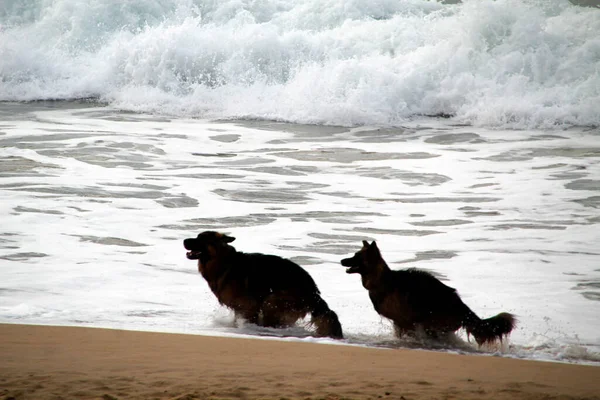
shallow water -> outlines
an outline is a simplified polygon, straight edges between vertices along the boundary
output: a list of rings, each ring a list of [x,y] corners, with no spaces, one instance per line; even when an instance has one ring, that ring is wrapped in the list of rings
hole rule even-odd
[[[431,348],[465,352],[478,352],[461,331],[456,339],[441,343],[394,339],[390,323],[377,316],[357,276],[346,274],[339,261],[360,249],[362,240],[376,240],[391,268],[417,267],[427,269],[459,291],[464,301],[482,318],[504,311],[516,314],[520,324],[502,349],[484,349],[514,357],[593,363],[600,362],[600,269],[599,265],[600,129],[572,128],[559,131],[504,131],[465,126],[446,119],[422,118],[395,128],[350,128],[250,120],[212,121],[127,113],[91,103],[0,103],[0,216],[0,322],[77,325],[221,335],[243,334],[331,343],[330,339],[314,339],[309,325],[286,330],[265,329],[235,321],[229,312],[218,305],[193,263],[185,258],[182,240],[208,229],[226,232],[236,237],[235,247],[243,251],[273,253],[293,259],[310,271],[330,306],[338,313],[347,338],[345,343],[374,346]]]

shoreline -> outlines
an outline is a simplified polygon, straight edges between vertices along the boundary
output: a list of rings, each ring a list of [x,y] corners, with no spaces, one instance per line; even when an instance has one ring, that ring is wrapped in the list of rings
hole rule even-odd
[[[481,399],[600,399],[600,368],[596,366],[485,356],[481,357],[443,352],[406,349],[375,348],[318,343],[200,335],[61,326],[0,324],[0,354],[3,360],[0,370],[0,398],[5,399],[55,398],[134,399],[351,399],[428,399],[432,398]]]

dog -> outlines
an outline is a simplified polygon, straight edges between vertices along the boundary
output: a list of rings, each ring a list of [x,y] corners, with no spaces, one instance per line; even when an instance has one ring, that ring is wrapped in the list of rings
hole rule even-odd
[[[413,334],[424,331],[429,337],[441,337],[465,327],[468,337],[473,336],[479,346],[503,340],[515,327],[517,321],[512,314],[504,312],[487,319],[481,319],[462,301],[455,289],[444,284],[428,272],[414,268],[396,271],[390,269],[384,260],[374,240],[371,244],[363,240],[363,248],[352,257],[341,260],[341,264],[347,268],[346,273],[360,273],[364,288],[368,290],[369,296],[376,311],[381,315],[393,321],[396,335]]]
[[[291,326],[310,313],[312,325],[316,328],[316,335],[339,339],[343,338],[342,328],[337,315],[324,301],[316,284],[306,270],[290,260],[273,255],[239,252],[230,244],[236,238],[214,231],[204,231],[195,238],[189,238],[182,241],[187,251],[187,259],[198,260],[198,270],[207,282],[211,290],[221,304],[233,310],[236,316],[261,326],[278,328]]]

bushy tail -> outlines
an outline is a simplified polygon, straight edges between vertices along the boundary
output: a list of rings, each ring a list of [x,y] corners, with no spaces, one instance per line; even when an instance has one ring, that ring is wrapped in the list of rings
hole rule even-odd
[[[320,296],[316,295],[314,303],[311,310],[311,322],[316,327],[317,335],[320,336],[327,336],[336,339],[343,339],[343,335],[342,328],[337,315],[334,311],[331,310],[327,304]]]
[[[485,319],[481,319],[472,312],[470,312],[464,324],[468,336],[473,335],[478,345],[483,345],[487,343],[492,343],[499,339],[501,343],[504,337],[505,337],[515,328],[517,320],[512,314],[504,312],[492,317]]]

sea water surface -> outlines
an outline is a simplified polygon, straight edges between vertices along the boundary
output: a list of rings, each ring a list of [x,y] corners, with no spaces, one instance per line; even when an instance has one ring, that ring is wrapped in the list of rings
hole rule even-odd
[[[293,259],[312,274],[330,307],[338,313],[349,345],[411,347],[556,361],[600,364],[600,10],[560,1],[468,1],[453,5],[424,1],[161,1],[5,1],[0,19],[0,322],[89,326],[219,335],[237,335],[334,343],[331,339],[315,339],[308,324],[285,330],[265,329],[238,321],[216,301],[192,261],[186,260],[182,240],[209,228],[236,236],[234,244],[240,251],[273,253]],[[391,324],[376,314],[358,276],[346,274],[339,261],[360,249],[362,240],[375,240],[391,268],[419,267],[430,271],[459,292],[465,302],[482,318],[506,310],[519,318],[519,325],[502,348],[477,349],[461,331],[452,343],[393,338]]]
[[[413,115],[451,115],[459,122],[503,128],[548,128],[599,125],[600,8],[578,7],[566,0],[468,0],[456,5],[422,0],[271,0],[253,1],[167,0],[97,1],[65,0],[5,0],[0,12],[0,100],[24,100],[96,98],[121,109],[184,116],[216,118],[256,118],[315,124],[397,126]]]

